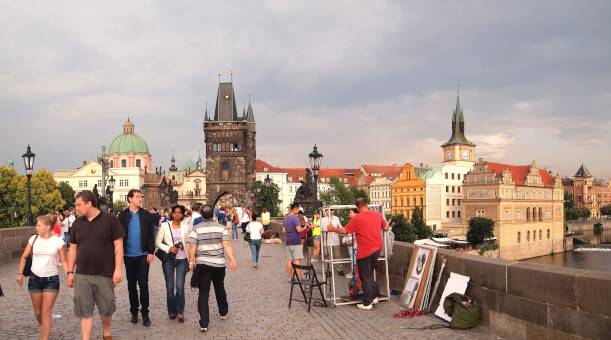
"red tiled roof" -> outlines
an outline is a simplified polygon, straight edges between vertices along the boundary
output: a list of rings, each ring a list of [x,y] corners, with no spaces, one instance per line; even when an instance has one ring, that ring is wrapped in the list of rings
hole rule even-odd
[[[263,160],[257,159],[256,162],[256,171],[259,172],[285,172],[284,169],[277,167],[271,165]],[[267,171],[265,170],[267,167]]]
[[[530,165],[523,165],[519,166],[500,163],[487,162],[487,167],[495,172],[498,177],[502,177],[502,174],[505,169],[509,169],[512,175],[512,179],[516,184],[521,186],[525,185],[526,178],[530,170]],[[548,171],[544,169],[539,169],[539,174],[545,187],[554,187],[554,179]]]
[[[264,169],[267,168],[267,172],[287,172],[287,181],[296,183],[300,181],[300,178],[305,181],[306,172],[306,168],[285,168],[275,167],[264,161],[257,159],[256,162],[256,172],[265,172]],[[343,183],[343,179],[346,177],[349,185],[356,185],[358,177],[360,173],[359,169],[330,168],[322,168],[319,172],[319,178],[323,178],[338,177]],[[348,174],[353,174],[353,176],[348,176]]]
[[[398,165],[371,165],[365,164],[361,166],[367,174],[378,173],[382,174],[382,176],[392,178],[399,176],[402,170],[402,166]]]

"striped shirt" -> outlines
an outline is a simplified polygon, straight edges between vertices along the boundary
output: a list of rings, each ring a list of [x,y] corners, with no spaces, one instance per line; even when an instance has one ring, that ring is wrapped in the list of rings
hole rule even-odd
[[[223,241],[229,241],[229,238],[227,228],[211,220],[204,220],[204,221],[194,226],[189,235],[187,242],[196,245],[196,264],[201,264],[216,267],[225,267],[226,265],[223,243]]]

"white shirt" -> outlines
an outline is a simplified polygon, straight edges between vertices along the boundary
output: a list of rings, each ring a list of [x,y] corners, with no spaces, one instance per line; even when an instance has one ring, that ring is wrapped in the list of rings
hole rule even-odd
[[[263,226],[260,222],[256,221],[248,224],[247,228],[246,226],[246,232],[250,232],[250,236],[251,240],[260,240],[261,238],[261,230],[264,230]]]
[[[54,235],[46,239],[39,236],[33,246],[32,266],[31,269],[32,273],[39,277],[48,277],[58,275],[59,256],[59,252],[65,244],[63,240]],[[29,240],[29,244],[32,244],[37,235],[33,235]]]
[[[70,215],[62,221],[62,232],[65,233],[69,232],[69,229],[72,225],[75,220],[75,216],[74,215]]]
[[[244,211],[242,215],[241,222],[244,223],[250,222],[250,218],[248,212],[246,211]]]
[[[335,246],[340,245],[339,239],[339,235],[338,234],[333,232],[329,232],[328,234],[327,232],[327,245],[330,246]],[[327,231],[327,227],[329,223],[329,218],[327,217],[323,217],[320,222],[321,231],[325,232]],[[338,228],[338,227],[342,227],[340,219],[336,216],[334,216],[336,215],[332,216],[331,221],[332,226]]]

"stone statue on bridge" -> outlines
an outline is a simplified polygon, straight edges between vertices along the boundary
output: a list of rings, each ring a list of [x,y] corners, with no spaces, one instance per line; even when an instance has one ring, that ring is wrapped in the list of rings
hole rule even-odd
[[[302,179],[301,185],[298,189],[294,198],[294,202],[299,203],[302,208],[303,208],[306,215],[312,215],[317,209],[320,205],[318,200],[315,194],[316,193],[315,186],[316,184],[313,179],[312,171],[308,168],[306,170],[306,174],[305,183]]]

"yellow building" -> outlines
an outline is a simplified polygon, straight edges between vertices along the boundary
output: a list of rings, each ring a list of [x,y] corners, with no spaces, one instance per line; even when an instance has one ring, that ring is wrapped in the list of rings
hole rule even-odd
[[[408,163],[403,166],[400,176],[397,181],[392,185],[392,205],[391,214],[403,214],[408,219],[412,219],[413,211],[417,206],[421,208],[423,212],[423,216],[426,216],[425,195],[425,181],[419,178],[431,168],[429,167],[424,167],[421,163],[420,167],[415,167]]]
[[[463,216],[464,232],[466,233],[469,221],[472,217],[486,217],[495,221],[494,232],[499,248],[499,258],[511,260],[519,260],[564,251],[563,205],[564,191],[560,176],[553,177],[547,170],[538,168],[534,161],[531,165],[518,166],[484,161],[480,159],[475,165],[473,170],[466,175],[462,186],[464,193],[463,206],[464,212]]]

